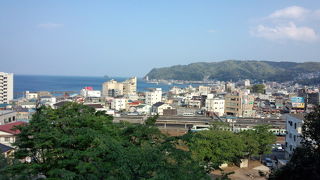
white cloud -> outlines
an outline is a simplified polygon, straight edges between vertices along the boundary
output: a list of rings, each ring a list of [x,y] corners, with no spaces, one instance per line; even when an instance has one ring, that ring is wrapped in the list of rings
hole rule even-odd
[[[36,27],[48,29],[53,29],[63,27],[63,24],[53,23],[49,22],[49,23],[38,24],[38,26]]]
[[[292,6],[282,9],[278,10],[269,15],[268,17],[271,18],[275,19],[276,18],[296,19],[304,19],[310,12],[311,11],[302,7],[296,6]]]
[[[277,25],[274,27],[270,27],[263,25],[259,25],[250,32],[255,36],[260,37],[271,40],[291,40],[309,42],[315,41],[319,39],[317,34],[314,29],[305,26],[297,27],[295,23],[291,22],[290,23],[283,25]]]
[[[211,29],[207,31],[210,33],[215,33],[217,31],[213,29]]]

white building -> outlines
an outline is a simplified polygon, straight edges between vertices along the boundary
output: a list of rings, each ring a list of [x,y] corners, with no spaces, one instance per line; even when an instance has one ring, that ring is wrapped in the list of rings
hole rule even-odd
[[[40,102],[41,104],[53,107],[53,103],[54,105],[57,101],[56,102],[56,97],[50,96],[43,96],[41,97],[40,98]]]
[[[8,102],[13,99],[13,75],[12,73],[8,73],[0,72],[0,104],[10,103]]]
[[[111,103],[111,109],[118,110],[116,111],[125,110],[126,108],[126,99],[124,98],[114,98]]]
[[[32,92],[26,91],[25,94],[25,98],[29,100],[36,99],[38,99],[38,93],[34,92]]]
[[[16,120],[16,112],[15,112],[11,110],[4,110],[0,111],[0,125],[6,124],[11,122],[15,122]]]
[[[297,147],[301,145],[301,143],[302,137],[301,139],[302,131],[302,127],[304,119],[304,115],[302,114],[287,114],[282,117],[286,119],[286,132],[287,130],[286,139],[285,152],[285,156],[287,159],[291,157],[292,154]]]
[[[80,95],[85,98],[95,98],[93,97],[97,98],[100,98],[101,96],[101,91],[97,90],[93,90],[93,88],[91,87],[86,87],[80,90]]]
[[[219,116],[223,116],[224,114],[225,101],[224,99],[216,98],[210,98],[208,99],[207,97],[205,104],[206,110],[208,111],[212,111],[218,115]]]
[[[152,105],[158,102],[161,102],[162,100],[162,89],[160,88],[156,88],[156,89],[152,91],[146,92],[145,103],[149,105]]]
[[[154,114],[163,115],[164,110],[167,109],[171,109],[173,108],[169,105],[161,102],[157,102],[159,103],[155,103],[152,107],[152,113]]]

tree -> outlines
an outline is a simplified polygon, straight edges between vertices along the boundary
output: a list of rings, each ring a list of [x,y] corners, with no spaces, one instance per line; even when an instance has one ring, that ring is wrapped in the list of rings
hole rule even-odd
[[[259,144],[257,140],[256,131],[254,130],[245,130],[240,132],[239,135],[241,138],[244,144],[244,151],[250,161],[251,156],[254,155],[258,155],[259,148]]]
[[[255,136],[258,147],[257,148],[257,152],[260,157],[260,162],[262,159],[262,155],[267,153],[271,153],[272,148],[271,145],[272,143],[273,145],[276,141],[276,137],[270,130],[269,132],[270,126],[266,125],[259,125],[254,127],[254,136]]]
[[[241,138],[235,134],[229,131],[213,130],[209,130],[207,131],[203,131],[195,133],[191,138],[189,143],[189,147],[192,153],[193,158],[201,163],[205,168],[207,172],[215,169],[219,169],[219,166],[224,163],[233,163],[238,164],[243,156],[243,149],[244,147]]]
[[[69,103],[58,109],[53,109],[44,106],[39,108],[28,125],[17,127],[21,132],[16,138],[16,145],[15,159],[20,160],[30,156],[32,162],[18,162],[9,166],[5,169],[7,173],[15,174],[12,178],[21,179],[34,179],[42,177],[49,179],[133,179],[173,179],[176,177],[183,179],[206,179],[207,175],[197,162],[192,159],[190,153],[176,148],[174,141],[168,141],[166,136],[162,134],[154,125],[134,125],[125,123],[113,124],[111,117],[102,113],[96,113],[94,109],[84,105],[73,103]]]
[[[253,93],[263,93],[261,94],[265,93],[265,85],[263,84],[256,84],[252,86],[251,89]]]

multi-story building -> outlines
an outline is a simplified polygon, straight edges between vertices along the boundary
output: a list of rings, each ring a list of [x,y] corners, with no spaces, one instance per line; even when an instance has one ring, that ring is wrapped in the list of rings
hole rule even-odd
[[[0,72],[0,104],[8,104],[13,98],[13,75],[12,73],[8,73]]]
[[[124,110],[126,109],[126,105],[127,101],[125,98],[114,98],[111,103],[111,109],[119,111]]]
[[[131,78],[123,82],[123,94],[126,95],[132,95],[136,94],[137,88],[137,78],[135,77],[131,77]]]
[[[107,97],[114,97],[123,95],[123,83],[120,83],[114,80],[110,80],[110,81],[103,83],[102,88],[102,96]]]
[[[228,115],[239,117],[252,117],[254,114],[253,108],[254,102],[254,98],[252,95],[248,95],[240,92],[241,93],[237,92],[235,93],[231,93],[226,95],[225,98],[225,113]]]
[[[147,92],[146,91],[145,99],[145,103],[149,105],[152,105],[158,102],[161,102],[162,100],[162,90],[161,88],[157,88],[151,91]]]
[[[135,77],[133,77],[123,82],[118,82],[114,80],[106,81],[108,82],[103,83],[102,88],[102,96],[107,97],[115,97],[125,95],[129,96],[136,95],[137,91],[137,78]]]
[[[81,90],[80,91],[80,95],[85,98],[89,98],[94,97],[98,98],[101,97],[101,91],[95,90],[94,91],[92,87],[86,87]]]
[[[225,100],[220,98],[207,98],[205,104],[206,109],[207,111],[211,111],[215,113],[219,116],[223,116],[224,115],[225,107]]]
[[[286,141],[285,146],[285,156],[287,159],[290,158],[296,148],[300,146],[302,138],[301,139],[302,131],[302,127],[304,120],[304,114],[287,114],[282,117],[286,119],[286,130],[287,132],[285,140]]]
[[[17,116],[15,111],[9,110],[3,110],[1,111],[0,112],[0,125],[6,124],[11,122],[15,122],[16,120],[16,116]]]

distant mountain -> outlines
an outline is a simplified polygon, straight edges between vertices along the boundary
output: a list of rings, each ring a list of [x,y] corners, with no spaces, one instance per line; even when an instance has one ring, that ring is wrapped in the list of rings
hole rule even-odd
[[[203,62],[193,63],[186,65],[177,65],[169,67],[159,68],[155,68],[150,71],[147,75],[149,79],[184,80],[201,80],[206,79],[214,80],[212,79],[227,81],[231,80],[235,81],[241,79],[248,79],[261,81],[262,80],[279,81],[277,82],[295,80],[301,75],[305,73],[309,73],[320,72],[320,62],[303,62],[305,63],[288,62],[257,61],[252,60],[248,61],[232,60],[225,60],[227,61],[213,62]]]

